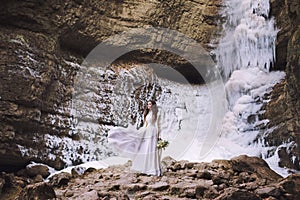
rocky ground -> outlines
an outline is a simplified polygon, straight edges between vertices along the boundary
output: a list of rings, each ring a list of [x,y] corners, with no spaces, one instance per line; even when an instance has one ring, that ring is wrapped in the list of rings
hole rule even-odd
[[[47,177],[49,173],[44,165],[31,166],[14,174],[1,173],[0,182],[1,199],[81,199],[79,200],[87,199],[91,200],[96,199],[220,199],[243,200],[241,199],[253,200],[266,199],[271,200],[280,199],[284,200],[288,199],[295,200],[300,194],[300,174],[294,174],[283,178],[270,169],[264,160],[256,157],[240,156],[229,160],[215,160],[210,163],[199,163],[184,161],[176,161],[169,157],[164,158],[162,162],[164,171],[164,175],[160,177],[137,173],[130,172],[130,161],[124,165],[112,166],[105,169],[98,169],[88,168],[82,174],[79,169],[74,168],[71,174],[65,172],[52,176],[48,182],[43,181],[43,177]]]

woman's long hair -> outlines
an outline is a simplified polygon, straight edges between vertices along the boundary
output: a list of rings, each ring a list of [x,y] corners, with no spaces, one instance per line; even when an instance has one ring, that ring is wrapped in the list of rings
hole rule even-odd
[[[158,109],[155,101],[153,100],[147,102],[151,102],[152,104],[152,121],[153,123],[156,122],[157,118]],[[146,106],[143,113],[144,117],[144,122],[146,121],[146,117],[150,110],[148,109],[147,104]]]

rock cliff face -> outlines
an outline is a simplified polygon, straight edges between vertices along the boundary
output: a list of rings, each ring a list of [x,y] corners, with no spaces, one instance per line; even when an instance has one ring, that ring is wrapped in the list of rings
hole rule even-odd
[[[0,73],[1,78],[0,82],[0,170],[13,170],[24,167],[30,160],[46,163],[58,169],[64,167],[67,163],[65,156],[69,154],[68,164],[76,164],[82,161],[82,156],[89,160],[94,158],[89,150],[89,144],[76,143],[79,139],[78,134],[72,133],[71,101],[75,74],[84,57],[100,42],[114,34],[134,28],[138,28],[146,26],[159,26],[177,30],[201,43],[205,48],[210,48],[209,43],[219,28],[217,24],[219,17],[218,11],[221,6],[221,1],[212,0],[164,1],[155,0],[151,1],[138,0],[134,1],[121,1],[117,0],[111,1],[88,0],[80,1],[37,1],[33,0],[19,1],[12,1],[6,0],[1,2],[0,15],[0,44],[1,48]],[[110,87],[116,76],[113,72],[105,81],[98,83],[100,90],[95,91],[95,95],[102,94],[99,101],[108,105],[106,108],[97,108],[102,115],[97,118],[99,127],[93,132],[97,132],[92,140],[96,143],[101,144],[101,137],[106,134],[104,125],[111,124],[113,120],[109,112],[110,98],[109,100]],[[152,63],[152,57],[145,54],[143,59]],[[103,154],[98,148],[97,155]],[[169,64],[176,63],[176,59]],[[71,141],[66,143],[61,141]]]
[[[279,165],[282,167],[286,167],[300,170],[300,117],[300,89],[300,25],[300,5],[299,1],[295,0],[282,1],[276,0],[271,0],[271,11],[273,16],[275,16],[279,30],[277,45],[277,61],[275,67],[277,69],[284,69],[286,72],[286,79],[276,86],[273,91],[271,97],[271,101],[268,103],[265,115],[270,120],[269,127],[275,127],[274,131],[265,137],[266,145],[279,147],[278,152],[280,159]]]
[[[150,1],[137,0],[133,1],[119,0],[108,1],[90,0],[62,2],[58,0],[46,1],[27,0],[23,1],[9,0],[1,1],[0,16],[0,115],[0,169],[13,170],[24,167],[30,160],[46,163],[58,169],[62,168],[67,164],[76,164],[82,161],[82,156],[87,160],[94,159],[87,143],[80,144],[78,134],[72,133],[71,101],[74,83],[74,78],[82,60],[99,42],[117,33],[135,28],[150,26],[158,26],[177,30],[201,43],[207,49],[211,49],[209,42],[216,38],[220,28],[218,24],[220,17],[218,12],[222,6],[222,0],[172,0],[162,1],[158,0]],[[300,75],[299,71],[300,61],[300,12],[300,6],[298,0],[271,0],[271,12],[277,21],[277,25],[280,29],[277,44],[277,61],[274,69],[285,70],[287,75],[285,80],[276,86],[271,95],[272,100],[268,103],[264,117],[270,119],[269,127],[277,127],[272,133],[264,136],[267,146],[281,146],[278,152],[280,159],[280,165],[296,169],[300,169],[299,163],[300,159],[300,99]],[[111,70],[111,74],[98,83],[99,91],[94,92],[96,96],[102,94],[98,101],[109,106],[104,108],[95,107],[101,114],[96,118],[98,126],[93,137],[94,144],[101,143],[106,133],[105,125],[112,125],[114,120],[110,112],[111,101],[109,96],[116,77],[115,72]],[[162,52],[146,52],[140,51],[121,59],[134,60],[144,62],[153,62],[153,58],[157,58],[159,62],[167,60],[167,64],[175,66],[180,62],[173,57]],[[148,85],[135,92],[139,95],[153,87]],[[77,152],[66,160],[65,156],[71,152]],[[102,156],[103,152],[96,148],[97,155]],[[184,69],[185,63],[179,66]]]

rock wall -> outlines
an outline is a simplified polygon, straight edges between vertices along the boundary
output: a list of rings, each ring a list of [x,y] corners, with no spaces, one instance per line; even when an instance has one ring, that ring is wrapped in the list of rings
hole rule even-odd
[[[282,167],[286,167],[300,170],[300,92],[299,94],[300,88],[300,2],[297,0],[289,0],[285,1],[275,0],[271,0],[271,9],[272,15],[276,18],[277,26],[279,29],[277,44],[277,61],[275,65],[276,69],[286,70],[286,79],[281,82],[280,84],[276,85],[271,95],[271,100],[267,106],[265,116],[266,118],[270,119],[269,127],[275,127],[275,130],[271,133],[265,136],[266,146],[279,146],[278,153],[280,160],[279,165]]]
[[[47,1],[25,0],[26,1],[4,0],[1,5],[0,12],[0,77],[0,169],[12,170],[23,167],[31,160],[46,163],[58,169],[65,167],[64,154],[74,151],[78,155],[71,158],[72,162],[67,164],[75,164],[83,161],[79,158],[90,153],[85,146],[79,144],[68,152],[64,151],[65,147],[79,140],[78,135],[72,133],[71,101],[74,79],[78,66],[86,55],[100,42],[114,34],[134,28],[149,26],[158,26],[177,30],[198,41],[207,49],[211,48],[209,43],[215,39],[219,31],[218,22],[220,18],[218,11],[222,7],[221,0],[189,0],[145,1],[141,0],[129,1],[122,0],[106,1],[102,0],[66,1],[53,0]],[[280,165],[291,168],[300,169],[299,163],[300,159],[299,135],[300,119],[300,103],[299,99],[300,79],[299,67],[300,63],[300,29],[299,2],[295,0],[271,0],[271,13],[276,19],[279,30],[277,44],[277,61],[274,69],[285,70],[287,75],[285,80],[274,88],[264,117],[270,119],[269,128],[277,127],[272,133],[264,136],[267,146],[281,146],[278,152],[281,159]],[[110,105],[110,87],[106,82],[114,83],[115,73],[98,85],[107,95],[98,101]],[[169,55],[155,56],[151,54],[138,52],[136,57],[141,57],[142,61],[151,62],[153,57],[159,57],[160,61],[168,59],[170,65],[179,63],[175,59],[169,59]],[[109,107],[103,108],[98,108],[104,118],[97,118],[99,125],[112,124],[113,119]],[[99,134],[93,140],[99,140],[100,135],[105,135],[105,127],[100,126],[98,130]],[[71,143],[61,143],[61,139],[67,139]]]
[[[132,1],[119,0],[109,1],[102,0],[66,1],[53,0],[49,1],[25,0],[26,1],[6,0],[1,2],[0,15],[0,53],[1,57],[0,64],[0,142],[0,170],[13,170],[24,167],[31,160],[45,163],[58,169],[62,168],[67,164],[76,164],[82,162],[81,157],[86,156],[86,160],[95,159],[89,150],[89,144],[80,144],[78,134],[73,134],[72,129],[71,102],[74,79],[79,66],[85,56],[100,42],[114,34],[134,28],[138,28],[146,26],[159,26],[177,30],[201,43],[207,49],[211,48],[209,42],[213,40],[219,28],[217,24],[220,17],[218,11],[221,6],[221,0],[175,0],[161,1],[157,0],[151,1],[138,0]],[[95,107],[106,118],[97,118],[99,127],[92,139],[96,144],[106,132],[102,125],[113,123],[108,105],[106,108]],[[98,101],[106,104],[110,103],[110,87],[107,82],[113,83],[116,75],[112,74],[108,79],[98,83],[100,90],[94,92],[104,94]],[[64,156],[70,155],[70,163],[66,163]],[[152,57],[146,55],[145,59],[151,62]],[[104,152],[98,152],[99,156]]]

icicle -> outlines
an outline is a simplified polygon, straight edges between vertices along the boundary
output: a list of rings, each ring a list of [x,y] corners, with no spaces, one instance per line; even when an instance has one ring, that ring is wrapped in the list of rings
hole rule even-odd
[[[269,18],[269,13],[270,9],[269,0],[225,0],[225,8],[222,14],[227,17],[227,21],[224,25],[224,36],[220,41],[218,49],[216,51],[218,66],[227,80],[232,72],[239,69],[255,67],[258,67],[268,72],[275,59],[275,43],[278,30],[274,26],[274,20]]]

